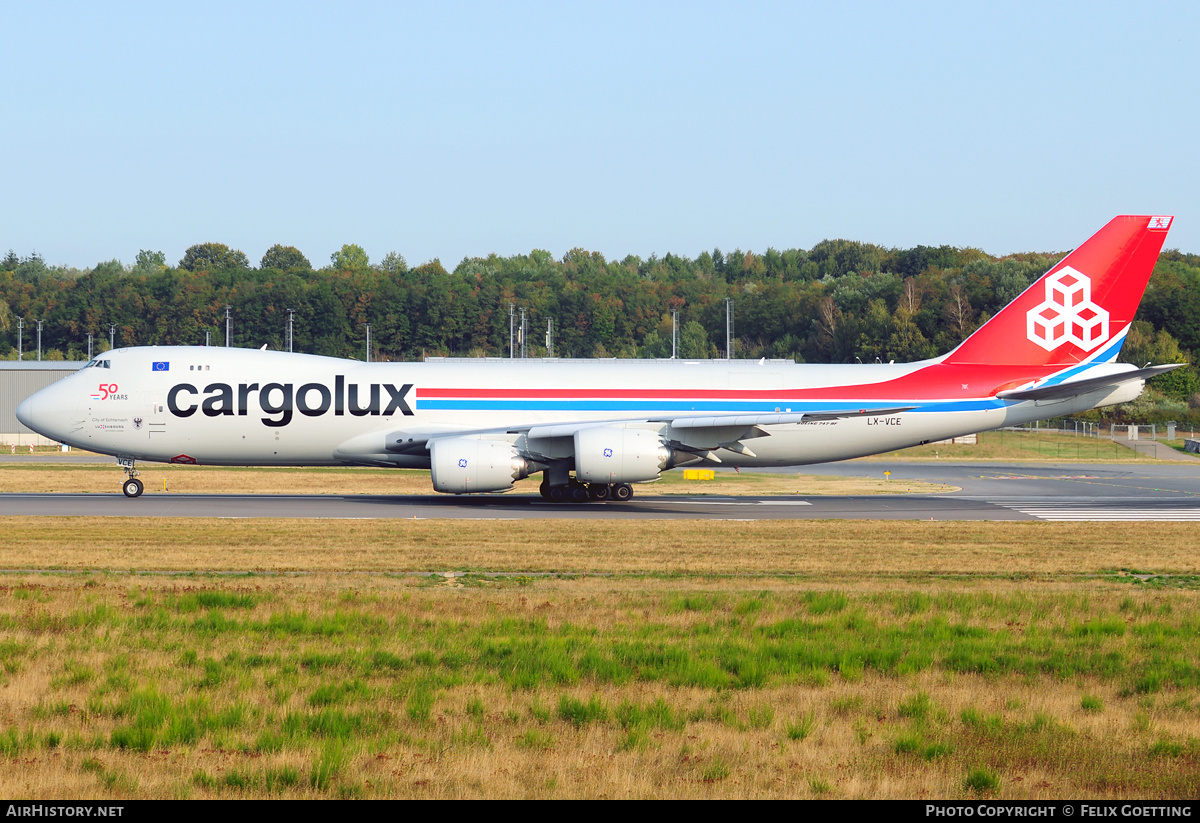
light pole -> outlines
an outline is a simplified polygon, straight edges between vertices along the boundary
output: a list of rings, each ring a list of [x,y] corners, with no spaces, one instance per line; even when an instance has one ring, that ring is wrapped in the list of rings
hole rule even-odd
[[[730,298],[725,298],[726,310],[726,359],[732,359],[732,334],[733,330],[732,301]]]
[[[552,358],[553,356],[552,319],[548,319],[547,324],[546,338],[547,358]]]
[[[510,359],[514,359],[514,304],[510,302],[509,304],[510,338]]]
[[[93,343],[93,333],[88,333],[87,338],[88,342],[87,357],[88,362],[92,359]]]
[[[115,347],[115,331],[116,323],[110,323],[110,351]]]
[[[526,358],[526,338],[527,334],[526,317],[526,310],[523,306],[520,310],[520,319],[518,335],[518,339],[521,359]]]
[[[672,359],[677,359],[677,310],[672,309],[671,313],[672,319]]]
[[[230,347],[231,321],[231,305],[225,305],[225,347]]]
[[[18,317],[18,361],[23,360],[23,317]]]
[[[37,320],[37,342],[37,361],[41,361],[42,357],[41,336],[44,320]]]
[[[366,334],[366,362],[371,363],[371,349],[370,336],[371,324],[365,324]]]
[[[287,329],[288,349],[289,353],[293,352],[293,337],[294,309],[289,308],[286,310],[288,315],[287,324]]]

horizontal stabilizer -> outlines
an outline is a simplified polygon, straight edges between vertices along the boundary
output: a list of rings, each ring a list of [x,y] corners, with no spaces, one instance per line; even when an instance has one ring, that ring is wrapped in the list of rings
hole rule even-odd
[[[997,398],[1005,400],[1045,400],[1067,398],[1086,394],[1109,387],[1115,387],[1134,380],[1144,380],[1173,370],[1186,364],[1168,364],[1115,373],[1093,378],[1028,389],[1003,391],[998,393]]]

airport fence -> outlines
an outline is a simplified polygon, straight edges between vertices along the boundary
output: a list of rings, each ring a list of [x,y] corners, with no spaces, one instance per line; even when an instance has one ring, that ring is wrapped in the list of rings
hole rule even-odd
[[[1174,422],[1141,424],[1118,424],[1100,423],[1065,417],[1040,420],[1023,426],[1005,427],[1003,431],[1062,435],[1078,437],[1117,440],[1156,440],[1171,441],[1183,438],[1196,439],[1196,430],[1194,424],[1188,424],[1185,429]]]

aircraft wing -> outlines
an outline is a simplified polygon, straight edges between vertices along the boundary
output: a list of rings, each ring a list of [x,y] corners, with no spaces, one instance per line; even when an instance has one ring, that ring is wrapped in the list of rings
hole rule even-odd
[[[337,455],[348,462],[392,465],[399,456],[426,456],[434,440],[451,438],[518,439],[521,452],[532,459],[543,460],[563,459],[573,454],[575,433],[581,430],[602,427],[661,429],[663,436],[675,448],[715,462],[721,462],[714,452],[722,447],[751,457],[755,454],[741,442],[770,435],[762,426],[794,424],[856,417],[893,415],[910,410],[915,406],[890,406],[871,408],[794,412],[713,414],[521,425],[495,428],[400,430],[359,435],[338,447]]]
[[[769,436],[763,426],[792,424],[873,415],[890,415],[910,410],[915,406],[796,412],[710,414],[592,422],[548,424],[508,429],[508,434],[524,434],[527,451],[538,456],[563,456],[572,450],[575,433],[582,429],[600,427],[664,428],[663,437],[674,449],[692,453],[711,462],[721,462],[714,451],[722,448],[752,457],[754,453],[743,441]]]
[[[1034,388],[1002,391],[997,394],[998,398],[1004,400],[1041,400],[1064,399],[1090,393],[1107,388],[1115,388],[1123,384],[1136,380],[1145,380],[1181,367],[1186,364],[1169,364],[1124,371],[1101,376]]]

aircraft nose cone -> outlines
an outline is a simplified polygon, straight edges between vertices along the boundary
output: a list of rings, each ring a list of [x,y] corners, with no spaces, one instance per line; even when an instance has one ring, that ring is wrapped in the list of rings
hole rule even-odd
[[[24,400],[16,407],[16,416],[20,423],[31,429],[35,429],[34,425],[37,415],[37,409],[40,404],[39,397],[40,391]]]

